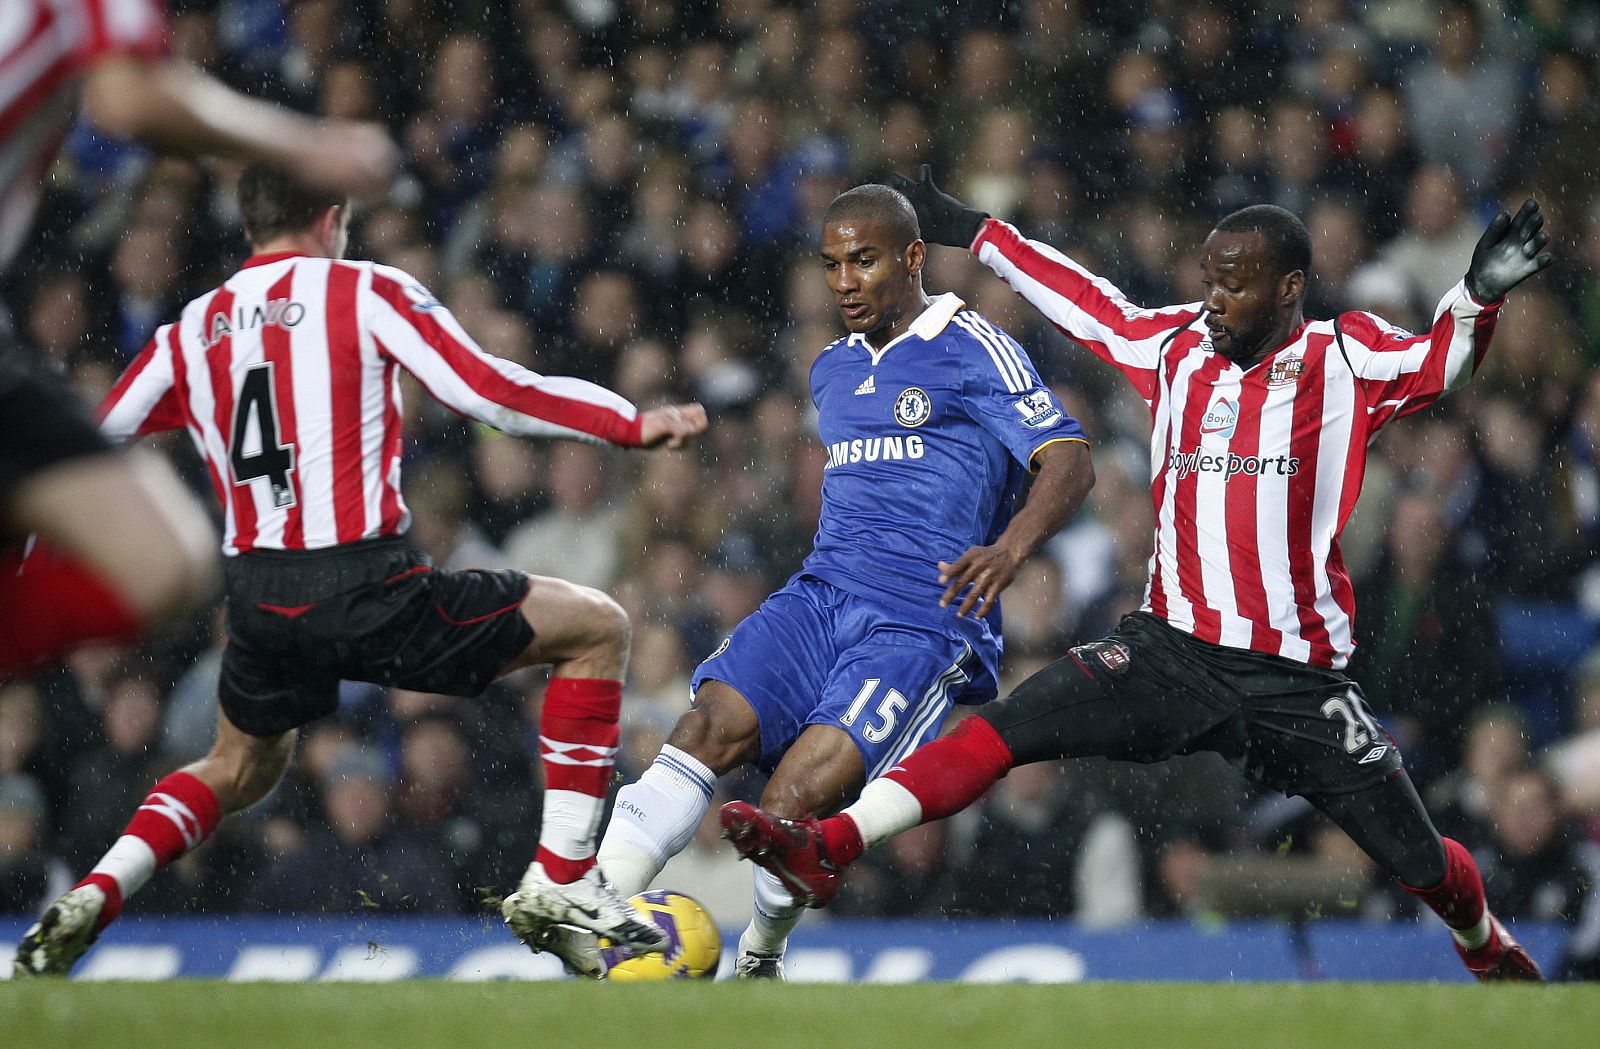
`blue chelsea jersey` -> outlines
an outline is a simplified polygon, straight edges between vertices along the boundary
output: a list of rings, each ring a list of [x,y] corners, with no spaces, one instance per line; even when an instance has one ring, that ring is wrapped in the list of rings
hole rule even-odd
[[[802,571],[926,621],[953,617],[955,608],[940,609],[939,561],[954,561],[971,546],[991,544],[1009,523],[1034,455],[1052,441],[1085,440],[1081,426],[1042,383],[1024,349],[951,293],[936,297],[905,334],[875,351],[861,334],[835,341],[816,360],[809,381],[826,455],[820,528]],[[999,633],[998,615],[989,616],[990,626]]]

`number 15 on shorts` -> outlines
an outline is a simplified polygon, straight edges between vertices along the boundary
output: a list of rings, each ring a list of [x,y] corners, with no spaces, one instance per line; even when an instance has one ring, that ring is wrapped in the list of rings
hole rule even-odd
[[[896,689],[890,688],[879,702],[871,719],[862,729],[862,735],[869,743],[880,743],[892,734],[898,717],[908,705],[908,699]],[[846,727],[852,727],[871,701],[882,680],[878,678],[870,678],[865,680],[850,706],[841,719],[841,724]]]

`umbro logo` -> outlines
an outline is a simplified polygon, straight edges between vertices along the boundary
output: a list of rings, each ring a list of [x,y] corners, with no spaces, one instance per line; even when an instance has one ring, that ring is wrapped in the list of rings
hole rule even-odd
[[[1358,764],[1366,764],[1375,762],[1379,760],[1387,753],[1388,745],[1380,745],[1373,748],[1359,760]]]
[[[856,396],[866,395],[875,393],[875,384],[873,375],[869,375],[854,391]]]

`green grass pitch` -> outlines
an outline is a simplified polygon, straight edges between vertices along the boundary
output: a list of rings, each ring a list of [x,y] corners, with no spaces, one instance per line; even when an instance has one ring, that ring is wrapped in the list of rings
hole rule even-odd
[[[1091,1049],[1313,1049],[1593,1047],[1600,1044],[1600,986],[1506,986],[1316,983],[1294,984],[1090,984],[1063,986],[666,984],[628,987],[560,982],[475,984],[415,981],[383,985],[289,985],[177,981],[161,983],[0,983],[0,1046],[51,1049],[302,1049],[428,1049],[628,1047],[774,1049],[840,1047]]]

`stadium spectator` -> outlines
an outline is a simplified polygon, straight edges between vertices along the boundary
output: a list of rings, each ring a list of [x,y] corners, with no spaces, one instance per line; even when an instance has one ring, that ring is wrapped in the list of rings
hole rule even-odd
[[[1424,493],[1401,493],[1393,505],[1382,555],[1369,573],[1356,582],[1356,600],[1362,613],[1357,622],[1357,670],[1376,707],[1394,717],[1415,777],[1422,785],[1459,764],[1465,719],[1471,711],[1502,696],[1499,643],[1488,590],[1452,556],[1452,536],[1434,498]]]
[[[398,824],[390,790],[392,774],[385,758],[374,751],[356,748],[334,761],[322,786],[324,819],[310,832],[303,847],[269,864],[251,889],[248,908],[285,913],[358,914],[370,911],[381,913],[444,913],[457,909],[456,875],[439,845]]]
[[[1543,771],[1530,767],[1510,774],[1489,797],[1491,836],[1480,851],[1486,889],[1495,911],[1511,917],[1572,923],[1577,929],[1555,971],[1561,979],[1594,979],[1600,976],[1599,916],[1600,845],[1586,838],[1561,807],[1554,784]]]
[[[1471,194],[1491,191],[1507,154],[1516,113],[1518,68],[1507,56],[1507,49],[1494,43],[1506,33],[1498,13],[1488,15],[1472,0],[1448,0],[1441,6],[1430,56],[1406,71],[1404,89],[1410,124],[1425,162],[1452,168]]]

